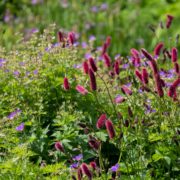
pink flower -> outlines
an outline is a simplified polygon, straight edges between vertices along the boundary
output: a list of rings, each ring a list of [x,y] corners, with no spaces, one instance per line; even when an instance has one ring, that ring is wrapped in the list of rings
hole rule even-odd
[[[124,84],[121,88],[122,92],[127,95],[132,95],[132,90],[130,89],[125,85]]]
[[[144,67],[142,70],[142,79],[144,84],[148,84],[148,76],[149,76],[147,71]]]
[[[85,74],[88,74],[89,68],[87,61],[84,61],[83,64],[83,70]]]
[[[95,170],[97,166],[96,162],[92,161],[91,163],[90,161],[90,165],[93,169],[94,170]]]
[[[114,99],[116,100],[114,100],[116,104],[119,104],[125,101],[125,98],[119,95]]]
[[[115,132],[113,124],[111,120],[106,120],[105,124],[106,128],[107,131],[110,139],[114,138],[115,136]]]
[[[119,64],[119,61],[117,60],[116,59],[114,66],[114,71],[118,76],[120,72]]]
[[[83,173],[91,180],[92,178],[92,174],[88,167],[86,163],[82,163],[81,168]]]
[[[151,61],[152,59],[153,61],[153,56],[152,58],[151,54],[149,54],[146,50],[142,48],[141,51],[146,58]]]
[[[176,62],[177,62],[178,55],[177,54],[177,49],[176,48],[172,48],[171,54],[172,54],[171,58],[173,63]]]
[[[166,26],[167,29],[170,28],[170,27],[172,23],[172,20],[175,18],[171,15],[167,15]]]
[[[102,128],[105,124],[106,118],[107,120],[106,114],[102,114],[99,118],[96,124],[96,126],[98,129]]]
[[[75,33],[74,32],[70,32],[68,35],[68,39],[70,44],[73,45],[75,41]]]
[[[55,149],[59,151],[64,152],[64,148],[61,142],[56,142],[55,145]]]
[[[91,89],[92,91],[96,91],[97,87],[96,83],[96,79],[94,73],[90,68],[89,70],[90,84]]]
[[[107,53],[105,53],[103,54],[104,62],[106,67],[110,67],[111,65],[111,59]]]
[[[90,68],[95,72],[97,71],[97,67],[95,63],[93,58],[91,56],[89,59]]]
[[[88,92],[89,91],[82,86],[81,85],[77,85],[76,88],[77,91],[83,95],[86,95]]]
[[[65,90],[69,90],[70,88],[68,80],[69,79],[65,77],[64,79],[64,83],[63,84]]]
[[[154,50],[154,55],[159,56],[162,48],[163,48],[164,44],[162,43],[158,43],[160,44],[157,44]]]
[[[137,70],[135,70],[135,74],[141,82],[143,82],[141,72]]]

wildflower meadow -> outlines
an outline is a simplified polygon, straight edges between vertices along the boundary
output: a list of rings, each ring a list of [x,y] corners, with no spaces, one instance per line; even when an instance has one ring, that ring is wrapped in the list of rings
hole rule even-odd
[[[180,43],[179,39],[180,27],[179,23],[180,19],[180,2],[176,0],[149,1],[145,0],[116,0],[103,1],[67,0],[5,0],[0,2],[0,179],[5,180],[72,180],[157,180],[180,180],[180,54]]]

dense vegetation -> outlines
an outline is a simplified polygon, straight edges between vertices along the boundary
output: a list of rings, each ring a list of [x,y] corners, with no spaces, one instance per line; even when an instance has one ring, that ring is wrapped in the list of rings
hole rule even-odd
[[[82,0],[76,1],[47,1],[35,0],[30,2],[25,0],[13,1],[0,1],[1,16],[0,29],[1,34],[0,43],[0,166],[0,179],[106,179],[180,179],[180,173],[180,144],[179,140],[180,134],[180,69],[178,60],[179,38],[179,25],[180,15],[178,11],[179,1],[115,1],[111,0],[106,3],[94,1],[86,2]],[[164,5],[162,10],[157,8]]]

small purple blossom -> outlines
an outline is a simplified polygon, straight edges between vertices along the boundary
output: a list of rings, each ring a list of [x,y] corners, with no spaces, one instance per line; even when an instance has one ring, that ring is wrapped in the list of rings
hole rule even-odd
[[[78,69],[82,68],[82,64],[74,64],[73,67]]]
[[[95,13],[99,11],[97,10],[99,10],[97,6],[93,6],[92,8],[91,6],[91,11]]]
[[[129,68],[129,64],[127,63],[125,64],[123,64],[122,67],[124,69],[128,69]]]
[[[4,59],[0,59],[0,67],[2,67],[6,62],[6,60]]]
[[[100,10],[107,10],[108,8],[108,4],[106,3],[102,3],[100,7]]]
[[[81,45],[83,49],[86,49],[88,46],[86,42],[82,42]]]
[[[116,54],[114,58],[116,61],[119,57],[120,58],[121,55],[120,54]]]
[[[19,109],[15,110],[15,111],[10,113],[7,117],[7,118],[11,120],[15,118],[15,116],[16,116],[22,112],[20,111],[22,110]]]
[[[79,154],[79,155],[73,157],[74,162],[76,159],[76,161],[80,161],[83,157],[83,154]]]
[[[33,73],[35,75],[37,75],[38,74],[38,70],[34,70]]]
[[[89,53],[86,53],[84,57],[86,58],[84,59],[88,59],[93,56]]]
[[[43,3],[43,0],[31,0],[31,4],[34,5],[41,3]]]
[[[96,40],[96,37],[93,35],[92,34],[89,38],[89,42],[90,40],[91,42]]]
[[[20,74],[20,72],[16,70],[17,71],[15,71],[12,73],[16,76],[19,76]]]
[[[117,162],[117,164],[111,167],[110,170],[113,172],[117,172],[119,168],[119,164]]]
[[[74,169],[78,168],[79,164],[79,162],[76,162],[72,164],[71,163],[70,168]]]
[[[24,123],[21,123],[20,125],[16,127],[16,130],[19,131],[23,131],[24,129]]]

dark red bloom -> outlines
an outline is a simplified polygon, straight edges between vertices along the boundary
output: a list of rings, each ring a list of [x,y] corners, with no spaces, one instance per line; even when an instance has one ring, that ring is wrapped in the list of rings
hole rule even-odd
[[[116,60],[114,66],[114,71],[118,76],[120,72],[119,64],[120,65],[118,60]]]
[[[91,89],[92,91],[96,91],[97,87],[96,83],[96,79],[94,73],[90,68],[89,70],[90,84]]]
[[[147,71],[144,67],[142,70],[142,79],[144,84],[148,84],[148,78],[149,76]]]
[[[65,90],[69,90],[70,88],[68,80],[69,79],[65,77],[64,79],[64,83],[63,84]]]
[[[141,51],[146,58],[151,61],[153,60],[153,58],[146,50],[142,48]]]
[[[136,68],[135,73],[135,74],[141,82],[143,82],[141,72],[139,72]]]
[[[115,132],[113,124],[111,120],[106,120],[105,124],[106,128],[107,131],[110,139],[114,138],[115,136]]]
[[[81,168],[84,174],[91,180],[92,178],[92,174],[88,167],[86,163],[82,163],[81,166]]]
[[[154,50],[154,55],[155,55],[159,56],[162,49],[164,45],[163,43],[158,43],[160,44],[157,44]]]
[[[86,95],[88,92],[89,91],[82,86],[81,85],[77,85],[76,88],[77,91],[83,95]]]
[[[133,47],[130,51],[132,55],[132,56],[137,57],[139,56],[139,51],[134,48]]]
[[[60,30],[58,33],[58,38],[59,42],[64,42],[64,37],[62,32]]]
[[[176,48],[172,48],[171,55],[172,62],[177,62],[178,56],[177,49]]]
[[[91,69],[95,72],[97,71],[97,67],[95,63],[93,58],[91,56],[89,59],[89,64]]]
[[[163,88],[162,87],[162,81],[159,75],[160,74],[155,74],[154,76],[156,85],[156,89],[159,96],[162,97],[164,96]]]
[[[109,35],[106,39],[106,42],[104,42],[108,45],[106,46],[109,47],[111,43],[111,37]]]
[[[100,142],[95,138],[91,136],[89,136],[89,140],[88,143],[90,147],[96,150],[98,150],[100,145]]]
[[[83,64],[83,70],[85,74],[88,74],[89,70],[88,62],[86,61],[84,61]]]
[[[91,166],[93,170],[95,170],[97,166],[96,162],[92,161],[91,163],[90,161],[90,166]]]
[[[106,114],[102,114],[99,118],[96,124],[96,126],[98,129],[102,128],[105,124],[106,118],[107,120]]]
[[[83,172],[82,174],[82,169],[80,167],[77,172],[78,178],[78,180],[82,180]]]
[[[55,145],[55,149],[59,151],[64,152],[64,148],[61,142],[56,142]]]
[[[178,79],[174,81],[172,85],[170,87],[168,92],[168,96],[173,97],[177,94],[174,93],[176,93],[176,89],[180,83],[180,77],[178,77]]]
[[[68,35],[68,39],[70,44],[73,45],[75,41],[75,33],[74,32],[70,32]]]
[[[111,59],[107,53],[105,53],[103,54],[104,62],[106,67],[110,67],[111,65]]]
[[[124,84],[121,88],[122,92],[127,95],[132,95],[132,90],[130,89],[125,85]]]
[[[128,107],[128,115],[131,117],[133,117],[133,113],[130,107]]]
[[[176,72],[178,74],[180,74],[180,70],[179,65],[176,61],[174,64],[175,73]]]
[[[108,47],[107,43],[104,43],[102,49],[102,55],[106,52]]]
[[[167,15],[166,26],[167,29],[170,28],[170,27],[172,23],[172,20],[175,18],[171,15]]]
[[[156,62],[153,58],[151,61],[149,61],[150,66],[153,72],[153,74],[158,74],[158,70],[159,72],[158,67]]]

